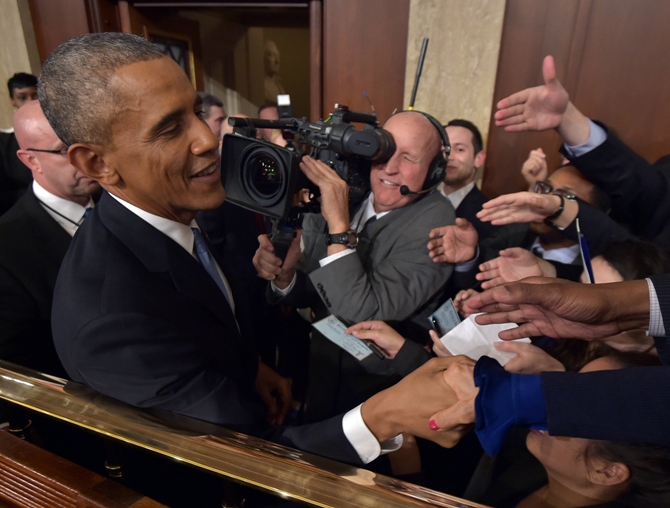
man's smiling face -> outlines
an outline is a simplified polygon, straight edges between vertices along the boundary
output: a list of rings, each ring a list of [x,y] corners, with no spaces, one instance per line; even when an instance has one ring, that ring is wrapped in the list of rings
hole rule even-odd
[[[434,126],[422,114],[414,112],[405,112],[394,115],[386,123],[383,128],[391,133],[396,143],[396,151],[389,161],[383,164],[373,164],[370,178],[371,188],[374,195],[374,208],[377,213],[402,207],[414,200],[417,196],[411,195],[403,196],[400,192],[400,188],[404,185],[408,187],[410,191],[417,191],[421,190],[426,179],[430,163],[436,155],[441,143],[441,139]]]
[[[110,81],[110,88],[119,99],[112,123],[112,138],[105,144],[103,158],[106,164],[120,176],[120,181],[107,190],[148,212],[187,224],[199,210],[216,208],[223,202],[225,195],[218,166],[218,140],[202,118],[200,99],[185,74],[175,62],[167,58],[138,62],[119,68]]]

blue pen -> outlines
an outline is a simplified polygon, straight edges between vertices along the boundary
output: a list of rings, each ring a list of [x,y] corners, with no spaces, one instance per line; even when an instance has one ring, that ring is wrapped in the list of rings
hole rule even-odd
[[[583,266],[587,276],[587,283],[595,283],[595,279],[593,273],[590,255],[586,239],[581,232],[579,224],[579,219],[576,219],[576,227],[579,241],[580,251],[582,259]]]

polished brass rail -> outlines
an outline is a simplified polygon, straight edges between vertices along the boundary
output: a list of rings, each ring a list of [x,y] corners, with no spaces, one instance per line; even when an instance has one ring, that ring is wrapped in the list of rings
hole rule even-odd
[[[109,437],[149,450],[250,486],[256,487],[287,499],[292,499],[323,507],[404,507],[433,506],[469,508],[483,506],[425,488],[243,434],[168,412],[142,410],[102,395],[81,385],[38,373],[0,360],[0,398],[29,409]]]

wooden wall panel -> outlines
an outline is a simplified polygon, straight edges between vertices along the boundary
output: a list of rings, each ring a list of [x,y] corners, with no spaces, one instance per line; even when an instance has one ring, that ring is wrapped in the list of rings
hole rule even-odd
[[[557,73],[577,107],[591,117],[605,121],[619,133],[623,139],[647,159],[653,160],[670,151],[670,91],[666,85],[670,80],[670,67],[663,64],[670,39],[667,22],[670,18],[670,3],[663,0],[646,0],[642,2],[613,2],[606,0],[507,0],[493,108],[499,100],[516,91],[542,83],[542,58],[548,54],[555,55]],[[561,159],[557,152],[561,138],[555,133],[506,133],[491,121],[487,161],[482,190],[490,197],[523,189],[525,185],[520,174],[520,167],[531,149],[541,147],[548,153],[550,169],[556,167]]]
[[[89,23],[86,9],[85,0],[64,0],[56,2],[52,0],[29,0],[29,4],[39,53],[42,64],[53,50],[59,45],[70,38],[90,32]]]
[[[409,0],[325,0],[323,11],[324,22],[323,87],[324,92],[322,117],[331,112],[335,103],[345,104],[353,110],[370,112],[370,105],[363,95],[363,91],[368,91],[380,119],[383,123],[389,117],[395,108],[402,109],[403,101],[409,14]]]

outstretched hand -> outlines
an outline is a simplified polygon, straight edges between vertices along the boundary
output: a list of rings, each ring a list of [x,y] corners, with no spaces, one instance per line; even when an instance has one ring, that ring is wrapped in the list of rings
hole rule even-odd
[[[546,56],[543,62],[543,71],[544,85],[525,89],[499,101],[497,105],[498,110],[494,115],[496,126],[503,126],[508,132],[529,131],[542,131],[555,128],[560,126],[569,103],[569,95],[560,82],[556,77],[555,64],[552,56]]]
[[[478,241],[478,235],[476,230],[470,222],[462,218],[457,218],[455,224],[437,228],[431,230],[430,235],[431,240],[428,243],[429,256],[437,263],[446,262],[453,263],[457,263],[469,261],[474,258]]]
[[[526,249],[515,247],[500,251],[499,257],[481,264],[479,268],[481,272],[476,275],[477,280],[483,281],[482,286],[483,289],[491,288],[500,284],[518,281],[527,277],[556,277],[556,272],[555,267],[546,261],[536,256]]]
[[[558,372],[563,372],[566,370],[563,364],[540,348],[532,344],[521,342],[509,341],[511,342],[495,342],[494,345],[497,350],[517,354],[505,364],[504,369],[510,373],[523,374],[536,374],[553,371]]]
[[[559,209],[561,201],[558,196],[551,194],[539,194],[531,192],[520,192],[516,193],[502,195],[483,204],[482,210],[477,213],[477,217],[484,222],[490,222],[494,225],[503,225],[515,223],[525,223],[537,221],[541,221],[550,216]]]
[[[499,337],[504,340],[545,335],[555,338],[601,339],[627,330],[648,328],[650,307],[648,286],[646,280],[639,280],[605,284],[582,284],[556,279],[532,277],[519,282],[500,285],[473,296],[464,303],[466,311],[473,313],[484,313],[474,319],[481,325],[500,323],[519,323],[518,327],[500,332]]]

